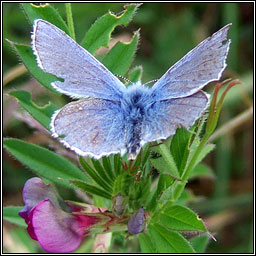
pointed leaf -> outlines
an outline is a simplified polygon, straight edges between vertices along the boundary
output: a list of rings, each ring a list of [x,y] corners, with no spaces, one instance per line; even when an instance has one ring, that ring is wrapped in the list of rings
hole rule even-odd
[[[11,154],[17,158],[22,163],[30,168],[38,174],[38,175],[57,183],[64,185],[68,187],[72,187],[67,179],[80,179],[86,181],[88,181],[87,177],[83,174],[81,170],[72,163],[63,157],[45,148],[29,143],[23,141],[18,139],[5,139],[3,144]]]
[[[121,174],[117,176],[114,182],[113,187],[113,196],[115,196],[119,194],[119,193],[123,194],[127,194],[127,192],[132,184],[132,177],[129,175],[125,173],[121,173]]]
[[[215,178],[215,175],[211,168],[207,166],[206,165],[201,163],[202,164],[199,164],[191,171],[190,176],[189,178],[191,179],[193,178],[200,177],[204,176],[205,177]]]
[[[114,181],[114,174],[112,169],[110,157],[103,157],[101,161],[102,161],[102,166],[103,164],[105,171],[106,169],[108,176],[109,174],[109,179],[110,177],[111,181]]]
[[[142,254],[143,253],[157,253],[157,251],[152,242],[151,241],[151,237],[150,239],[149,235],[142,233],[139,234],[139,240]]]
[[[191,239],[190,242],[192,246],[198,254],[199,253],[204,253],[206,248],[209,241],[209,236],[203,235],[202,236],[198,236]]]
[[[126,5],[124,6],[125,10],[122,14],[118,16],[110,12],[101,17],[94,23],[86,34],[86,35],[81,44],[81,45],[91,53],[93,54],[96,50],[102,46],[103,46],[107,47],[109,43],[112,31],[114,30],[116,26],[121,25],[128,25],[128,24],[134,15],[139,5],[137,4],[129,4],[131,5]]]
[[[172,177],[162,174],[160,174],[157,187],[157,196],[159,197],[164,190],[172,185],[174,180]]]
[[[110,192],[112,192],[112,190],[111,186],[107,183],[105,181],[102,177],[98,175],[98,174],[94,169],[94,168],[87,163],[81,156],[79,159],[82,166],[88,175],[100,186],[106,190]]]
[[[188,208],[184,206],[179,205],[175,205],[173,206],[167,207],[164,212],[161,213],[159,217],[159,221],[166,227],[175,230],[183,231],[181,230],[191,231],[195,230],[196,231],[200,231],[207,232],[207,230],[204,225],[202,220],[198,217],[198,215]]]
[[[169,147],[167,143],[169,141],[165,141],[165,142],[159,145],[156,149],[154,147],[154,151],[155,150],[161,154],[165,162],[165,163],[168,167],[168,173],[173,176],[179,178],[180,176],[176,163],[173,157],[171,151],[170,153]]]
[[[171,145],[171,152],[176,164],[179,171],[180,175],[182,175],[184,168],[186,164],[189,152],[189,146],[192,133],[188,131],[184,128],[180,128],[178,129],[177,129],[176,133],[173,137]]]
[[[215,145],[213,144],[206,144],[202,150],[197,158],[195,165],[195,166],[203,160],[206,156],[207,155],[215,148]]]
[[[138,81],[141,81],[142,78],[143,68],[142,66],[137,66],[133,68],[129,73],[128,77],[130,81],[134,83]]]
[[[27,227],[26,223],[25,223],[24,219],[19,216],[18,213],[23,207],[17,206],[8,206],[3,208],[3,219],[10,222],[23,227]]]
[[[155,190],[156,191],[151,191],[148,199],[146,203],[145,204],[147,210],[154,212],[154,211],[158,205],[157,203],[158,199],[157,191]]]
[[[70,182],[81,190],[81,191],[90,193],[90,194],[99,196],[104,198],[109,199],[111,200],[112,196],[110,193],[97,187],[98,186],[91,185],[81,181],[75,180],[70,180]]]
[[[65,32],[65,33],[69,34],[69,30],[68,27],[60,15],[54,7],[52,7],[52,5],[45,3],[47,4],[39,5],[35,5],[31,3],[24,3],[20,6],[22,6],[28,18],[32,25],[35,19],[43,19],[55,25]]]
[[[158,157],[160,158],[150,159],[150,162],[154,168],[158,170],[161,174],[169,174],[174,177],[175,177],[174,173],[163,157]]]
[[[172,185],[168,187],[164,190],[163,191],[160,196],[158,200],[160,201],[158,202],[164,203],[170,200],[173,200],[174,198],[174,191],[175,193],[174,186]]]
[[[59,79],[54,76],[50,74],[45,73],[42,69],[38,67],[36,60],[36,58],[32,51],[31,47],[24,45],[17,44],[9,41],[14,48],[16,49],[24,64],[29,71],[39,83],[43,85],[46,88],[57,94],[61,94],[58,92],[51,86],[51,82],[58,81]]]
[[[139,33],[137,30],[134,35],[131,41],[127,43],[119,42],[117,43],[105,57],[102,62],[112,73],[124,76],[130,66],[137,48],[139,37]]]
[[[114,166],[114,170],[117,177],[120,173],[121,169],[121,162],[122,160],[119,154],[116,154],[113,156],[114,160],[113,158]]]
[[[110,186],[114,185],[113,184],[113,182],[109,177],[107,172],[108,171],[104,169],[101,164],[100,161],[92,159],[90,159],[90,163],[91,161],[92,163],[94,167],[94,168],[102,179]]]
[[[8,94],[18,99],[18,101],[26,111],[28,111],[31,115],[35,119],[40,123],[47,129],[49,130],[50,128],[49,126],[51,119],[52,114],[57,110],[57,108],[54,104],[50,103],[42,107],[39,106],[34,103],[31,99],[31,95],[29,92],[25,91],[20,91],[16,90],[18,91],[13,91]]]
[[[149,226],[149,232],[153,241],[154,241],[155,245],[157,249],[158,253],[193,253],[194,249],[192,247],[189,243],[182,235],[175,231],[171,231],[162,226],[158,224],[154,224]]]

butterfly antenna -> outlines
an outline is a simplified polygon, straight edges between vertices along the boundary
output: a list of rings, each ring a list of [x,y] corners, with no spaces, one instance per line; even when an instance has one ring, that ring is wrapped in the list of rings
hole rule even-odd
[[[129,80],[129,79],[117,74],[114,75],[117,77],[118,77],[131,84],[133,82]]]
[[[149,81],[144,84],[145,85],[149,84],[150,83],[157,82],[158,80],[159,79],[155,79],[150,81]]]

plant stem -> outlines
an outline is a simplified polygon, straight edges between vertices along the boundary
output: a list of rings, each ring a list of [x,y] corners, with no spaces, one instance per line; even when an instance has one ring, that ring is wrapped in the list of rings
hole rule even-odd
[[[71,7],[71,3],[65,3],[66,10],[67,20],[68,26],[70,33],[71,37],[75,40],[75,36],[74,25],[73,20]]]
[[[217,138],[226,134],[227,133],[231,133],[238,127],[244,124],[249,121],[253,118],[253,107],[251,107],[236,117],[225,124],[221,127],[215,131],[209,139],[209,141],[213,141],[217,139]]]
[[[190,173],[194,167],[195,164],[197,160],[198,156],[207,142],[210,135],[205,134],[205,135],[199,145],[188,166],[182,176],[182,180],[184,180],[184,182],[180,182],[176,181],[175,187],[174,190],[173,197],[172,201],[175,202],[177,201],[181,194],[184,189],[185,186],[189,177]]]
[[[6,72],[3,78],[3,87],[10,82],[22,75],[28,72],[27,68],[23,65],[19,65],[21,64],[18,65]]]

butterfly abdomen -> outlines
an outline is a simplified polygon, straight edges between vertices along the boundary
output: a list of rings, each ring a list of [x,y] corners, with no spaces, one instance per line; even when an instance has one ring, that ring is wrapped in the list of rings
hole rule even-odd
[[[129,121],[129,125],[127,131],[126,146],[129,159],[135,159],[135,158],[139,152],[141,145],[140,145],[142,134],[141,135],[142,131],[143,116],[139,114],[138,114],[137,118],[131,119]]]
[[[126,147],[129,159],[135,159],[141,147],[142,129],[145,116],[146,108],[147,104],[146,103],[148,96],[148,89],[140,85],[136,84],[127,89],[127,93],[124,98],[122,102],[122,107],[124,111],[125,115],[126,123]]]

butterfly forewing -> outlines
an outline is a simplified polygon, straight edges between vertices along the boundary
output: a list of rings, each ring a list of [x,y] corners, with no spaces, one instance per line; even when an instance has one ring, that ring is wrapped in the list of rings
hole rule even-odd
[[[76,43],[73,39],[68,36],[62,31],[55,26],[43,20],[35,20],[32,38],[32,45],[39,67],[46,72],[54,75],[64,80],[65,82],[57,81],[52,84],[57,90],[67,95],[78,98],[87,97],[89,96],[113,100],[119,100],[125,87],[109,70],[87,51]]]
[[[112,153],[128,153],[128,159],[135,159],[144,143],[167,138],[175,133],[177,128],[182,126],[189,129],[205,110],[208,103],[208,95],[200,90],[209,82],[220,79],[222,73],[226,66],[226,60],[230,43],[227,39],[227,34],[231,24],[226,26],[202,42],[168,70],[156,83],[152,88],[147,88],[139,83],[133,84],[127,88],[102,64],[88,52],[62,31],[53,25],[43,20],[36,20],[32,37],[32,45],[39,67],[46,72],[53,74],[64,81],[57,81],[52,84],[57,90],[72,97],[85,98],[68,104],[54,114],[51,121],[51,130],[54,137],[58,137],[63,144],[80,155],[93,157],[97,159]]]
[[[227,34],[231,24],[224,27],[210,37],[206,39],[175,64],[157,81],[153,87],[153,94],[156,100],[160,100],[167,99],[185,97],[191,95],[200,90],[207,84],[212,81],[219,80],[226,66],[226,60],[231,40],[227,40]]]

